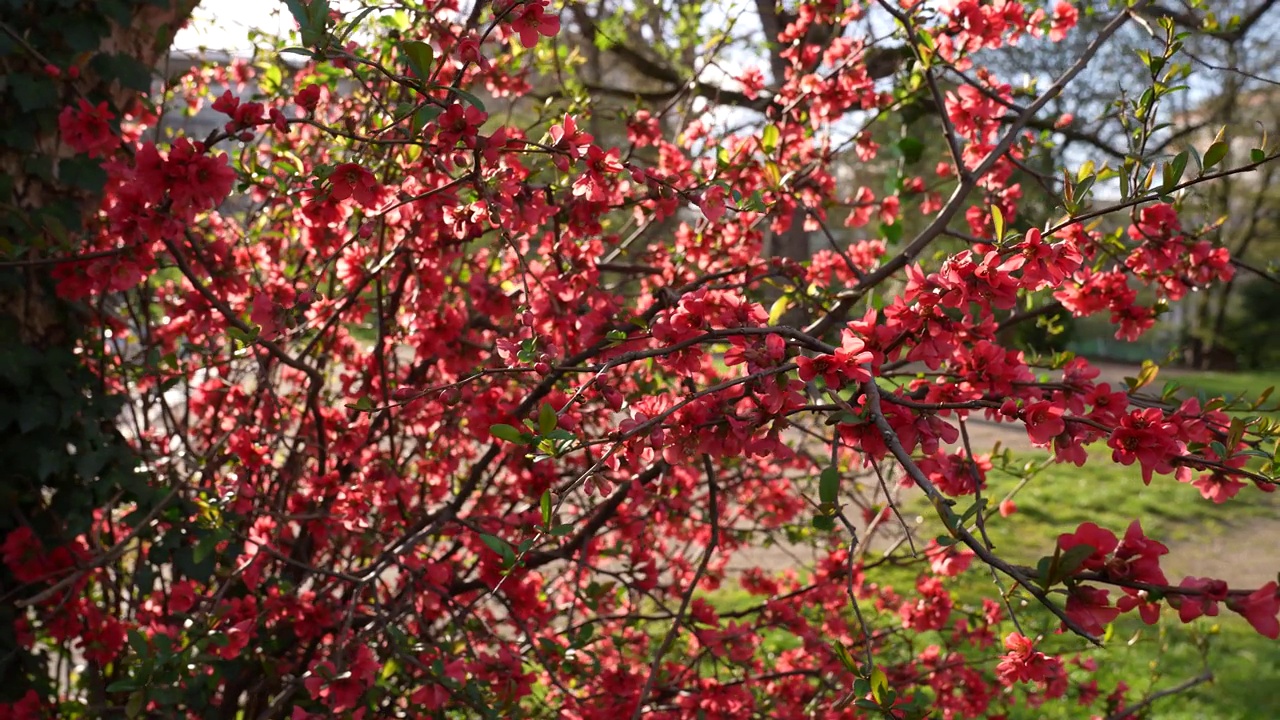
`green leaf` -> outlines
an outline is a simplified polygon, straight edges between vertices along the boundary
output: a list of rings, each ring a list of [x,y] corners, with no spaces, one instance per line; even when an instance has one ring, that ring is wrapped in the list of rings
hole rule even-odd
[[[762,134],[761,145],[763,151],[767,154],[771,154],[777,149],[780,137],[780,132],[778,128],[774,123],[766,126]]]
[[[283,0],[294,19],[299,23],[300,27],[305,28],[309,27],[310,23],[310,18],[307,12],[307,7],[303,0]]]
[[[126,716],[131,719],[141,717],[144,712],[147,696],[145,692],[139,690],[130,695],[125,707]]]
[[[374,405],[372,401],[368,396],[360,397],[355,403],[347,403],[346,408],[364,412],[368,412],[374,410]]]
[[[1222,161],[1226,156],[1230,146],[1224,141],[1219,141],[1212,144],[1205,152],[1203,156],[1203,169],[1207,170],[1213,167]]]
[[[1184,152],[1178,155],[1170,162],[1164,165],[1163,172],[1161,192],[1165,194],[1172,193],[1180,181],[1186,166],[1188,155]]]
[[[139,655],[145,655],[149,653],[150,647],[146,636],[141,631],[134,629],[130,629],[127,634],[129,646]]]
[[[880,224],[880,230],[882,235],[888,244],[893,245],[897,243],[901,240],[904,231],[902,223],[896,222],[892,224]]]
[[[1078,170],[1076,178],[1077,182],[1082,181],[1086,178],[1094,175],[1096,166],[1094,160],[1086,160]]]
[[[538,419],[538,428],[541,435],[545,436],[550,434],[557,428],[558,422],[557,414],[553,405],[548,402],[544,402],[541,406]]]
[[[434,50],[428,43],[417,41],[406,41],[401,43],[401,47],[415,76],[424,81],[430,78],[434,62]]]
[[[811,524],[814,529],[822,531],[831,531],[835,529],[835,522],[833,517],[822,515],[815,515],[812,519]]]
[[[83,156],[77,156],[61,159],[58,165],[60,178],[68,184],[77,188],[93,191],[101,189],[106,184],[107,174],[99,161]]]
[[[1076,202],[1079,203],[1083,202],[1085,195],[1089,191],[1096,180],[1096,176],[1090,176],[1079,182],[1075,189],[1075,194]]]
[[[235,341],[246,346],[251,345],[256,339],[261,329],[257,327],[251,328],[251,332],[246,332],[235,326],[229,326],[226,333]]]
[[[134,57],[126,53],[104,54],[97,54],[91,62],[91,67],[102,76],[118,80],[123,87],[144,92],[150,90],[152,82],[152,69]]]
[[[451,86],[443,88],[461,97],[460,98],[483,112],[487,112],[483,102],[477,97],[470,93]]]
[[[12,73],[7,76],[8,82],[19,108],[23,113],[27,113],[56,106],[58,102],[58,92],[52,81],[48,79],[24,73]]]
[[[831,504],[836,504],[838,500],[841,475],[838,468],[834,466],[829,466],[822,471],[819,481],[819,498],[822,503]]]
[[[1037,563],[1037,580],[1041,587],[1047,590],[1053,584],[1050,582],[1055,558],[1047,556],[1041,558]]]
[[[138,681],[132,678],[121,679],[108,685],[105,689],[106,692],[110,693],[139,690],[142,686]]]
[[[418,109],[414,114],[412,120],[412,131],[415,136],[429,123],[436,119],[444,110],[438,106],[432,105],[427,105]]]
[[[496,424],[490,427],[490,434],[495,438],[509,442],[520,444],[525,443],[525,436],[518,428],[505,424]]]
[[[330,6],[328,0],[309,0],[306,8],[313,25],[317,28],[322,28],[327,27],[330,11]]]
[[[992,205],[991,212],[994,230],[994,236],[997,242],[1003,240],[1004,236],[1005,224],[1002,212],[999,207]]]
[[[1061,553],[1054,564],[1054,577],[1049,578],[1051,585],[1073,574],[1091,556],[1096,552],[1096,548],[1087,545],[1077,545]]]
[[[872,671],[870,679],[872,693],[877,703],[883,704],[885,701],[885,695],[888,689],[888,683],[886,675],[883,670],[877,667]]]
[[[1247,428],[1247,424],[1241,417],[1232,417],[1230,424],[1227,441],[1225,447],[1228,451],[1233,450],[1239,443],[1243,437],[1244,433]],[[1226,460],[1224,455],[1219,459]]]
[[[549,528],[551,524],[552,516],[552,506],[550,490],[546,490],[542,495],[540,501],[540,507],[543,526]]]
[[[833,641],[832,646],[834,653],[841,663],[850,673],[859,674],[857,664],[853,659],[848,650],[838,641]]]
[[[1255,148],[1250,151],[1251,162],[1256,163],[1260,163],[1266,160],[1266,154],[1264,150],[1260,148]]]
[[[487,534],[481,534],[480,536],[483,542],[503,559],[505,564],[511,565],[515,559],[515,554],[509,543],[501,538]]]
[[[917,162],[922,156],[926,145],[920,140],[916,138],[907,136],[900,139],[897,144],[898,149],[901,151],[905,162],[909,164]]]

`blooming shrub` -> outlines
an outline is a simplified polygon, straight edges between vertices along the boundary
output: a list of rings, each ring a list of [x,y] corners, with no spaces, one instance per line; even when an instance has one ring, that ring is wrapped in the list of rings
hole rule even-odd
[[[1280,635],[1276,584],[1240,589],[1210,578],[1167,578],[1159,565],[1168,548],[1142,532],[1083,523],[1034,568],[1015,565],[992,549],[983,526],[1016,509],[981,494],[994,460],[971,447],[965,424],[975,418],[1017,425],[1061,462],[1138,464],[1145,482],[1192,482],[1216,502],[1275,487],[1267,421],[1243,421],[1224,404],[1149,394],[1153,367],[1125,388],[1110,387],[1084,358],[1032,357],[1002,345],[996,332],[1038,304],[1109,317],[1123,339],[1148,332],[1167,300],[1233,275],[1229,256],[1178,214],[1179,192],[1271,160],[1267,150],[1226,170],[1216,144],[1190,169],[1185,156],[1067,177],[1060,218],[1040,228],[1018,225],[1018,167],[1037,147],[1026,121],[1077,71],[1068,70],[1029,104],[973,59],[1023,38],[1063,39],[1077,19],[1071,4],[947,2],[935,12],[889,4],[806,2],[780,34],[785,78],[743,73],[742,93],[765,110],[752,128],[719,134],[711,118],[647,108],[631,116],[625,147],[609,147],[583,130],[592,105],[572,99],[521,123],[487,106],[531,94],[556,56],[540,53],[566,24],[549,0],[500,0],[469,20],[448,1],[416,15],[339,15],[318,0],[292,3],[305,46],[301,68],[272,59],[192,73],[184,96],[227,117],[209,138],[153,139],[158,117],[139,105],[118,129],[106,105],[77,101],[59,115],[60,139],[75,152],[102,159],[106,192],[77,252],[56,265],[57,293],[92,307],[99,336],[80,347],[102,384],[130,401],[117,421],[142,462],[127,493],[102,493],[88,527],[55,544],[24,528],[3,538],[3,563],[20,583],[24,613],[13,629],[23,647],[83,665],[3,711],[14,717],[89,717],[106,705],[164,717],[521,717],[612,718],[991,717],[1072,697],[1100,717],[1132,702],[1124,688],[1101,689],[1055,633],[1095,640],[1124,612],[1154,624],[1234,611],[1271,639]],[[890,116],[901,99],[868,73],[860,17],[890,13],[915,56],[893,80],[936,101],[941,148],[922,175],[897,174],[887,192],[841,187],[834,166],[849,155],[866,164],[887,151],[865,132],[840,142],[845,124]],[[897,506],[914,493],[930,499],[944,531],[925,547],[873,559],[866,549],[904,529]],[[784,539],[819,552],[813,572],[732,571],[745,549]],[[827,237],[836,223],[855,233],[806,262],[765,256],[766,240],[800,229]],[[948,578],[989,567],[1003,591],[976,606],[957,597]],[[1140,112],[1150,114],[1170,87],[1178,42],[1171,32]],[[695,592],[737,585],[755,604],[726,612]],[[1090,200],[1094,180],[1118,179],[1121,201]],[[895,586],[876,578],[894,564],[914,569],[914,581]],[[224,89],[258,79],[264,94],[247,103]],[[1080,62],[1129,18],[1122,10]],[[909,214],[926,222],[914,236],[902,235]],[[816,25],[841,29],[824,46]]]

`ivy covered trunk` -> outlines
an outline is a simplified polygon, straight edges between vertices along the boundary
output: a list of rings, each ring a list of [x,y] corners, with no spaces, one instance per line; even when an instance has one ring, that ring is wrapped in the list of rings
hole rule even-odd
[[[90,231],[105,179],[101,158],[76,153],[65,144],[59,119],[64,108],[85,103],[108,112],[113,125],[151,84],[152,68],[196,4],[194,0],[8,0],[0,4],[0,92],[6,117],[0,133],[0,358],[0,534],[8,538],[14,530],[33,534],[44,547],[63,547],[90,527],[94,509],[113,499],[136,498],[144,507],[153,491],[135,469],[139,463],[113,426],[122,402],[106,390],[92,364],[102,360],[88,349],[102,347],[102,338],[90,337],[79,321],[86,310],[59,300],[54,291],[54,269],[76,255],[82,233]],[[91,546],[82,558],[47,558],[48,578],[16,577],[6,568],[0,574],[0,702],[13,702],[34,693],[49,698],[66,679],[43,658],[25,651],[18,635],[26,599],[71,577],[71,571],[108,549]],[[101,717],[110,716],[99,681],[95,697]],[[91,687],[101,671],[90,662],[85,673]]]

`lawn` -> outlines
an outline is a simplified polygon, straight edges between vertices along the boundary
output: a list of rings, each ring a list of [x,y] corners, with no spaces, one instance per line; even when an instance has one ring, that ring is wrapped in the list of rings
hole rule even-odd
[[[997,461],[984,494],[994,504],[1014,491],[1018,510],[1006,519],[994,513],[986,527],[998,553],[1017,563],[1030,565],[1052,551],[1058,534],[1074,530],[1081,522],[1092,521],[1121,535],[1132,520],[1140,517],[1147,534],[1170,543],[1185,542],[1277,515],[1280,499],[1248,487],[1226,506],[1205,501],[1195,488],[1158,475],[1149,487],[1143,484],[1138,468],[1113,465],[1103,445],[1091,448],[1098,461],[1080,469],[1072,465],[1044,464],[1045,454],[1009,454],[1007,462]],[[1104,688],[1121,679],[1133,689],[1130,697],[1156,692],[1200,675],[1208,666],[1215,674],[1214,681],[1156,703],[1148,717],[1173,720],[1237,719],[1280,717],[1280,694],[1274,693],[1275,678],[1280,678],[1280,643],[1259,636],[1242,620],[1224,609],[1220,617],[1183,626],[1169,613],[1160,627],[1152,628],[1131,617],[1122,617],[1113,627],[1107,647],[1094,653],[1101,669],[1094,676]],[[961,603],[977,605],[982,597],[992,596],[992,582],[984,567],[950,581]],[[1083,708],[1069,701],[1034,709],[1021,707],[1010,718],[1078,718]],[[705,597],[723,611],[745,608],[760,602],[727,583],[726,587]],[[909,593],[915,572],[903,569],[875,570],[870,579]],[[924,500],[911,500],[903,510],[905,515],[926,517],[922,538],[934,537],[942,528]],[[1024,626],[1050,628],[1053,622],[1047,612],[1032,604],[1022,612]],[[778,631],[765,636],[767,645],[776,650],[792,646],[795,640]],[[1084,644],[1065,635],[1046,639],[1062,648],[1080,649]],[[1171,583],[1181,579],[1171,573]],[[1252,380],[1236,380],[1237,386]]]
[[[1280,374],[1265,371],[1225,372],[1205,371],[1199,371],[1176,375],[1176,381],[1192,392],[1203,391],[1207,396],[1222,395],[1244,396],[1250,399],[1256,398],[1261,392],[1270,387],[1280,387]],[[1273,408],[1277,402],[1273,398],[1268,404]]]

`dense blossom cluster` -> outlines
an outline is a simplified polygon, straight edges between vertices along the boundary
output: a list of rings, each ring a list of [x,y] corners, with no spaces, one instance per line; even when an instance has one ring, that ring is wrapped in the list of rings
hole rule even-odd
[[[102,548],[129,546],[139,516],[106,504],[89,534],[50,548],[20,530],[3,539],[3,563],[33,590],[29,620],[13,630],[31,647],[59,648],[111,672],[123,699],[154,685],[123,661],[142,653],[190,668],[173,695],[146,695],[149,708],[231,707],[253,697],[245,716],[288,707],[289,717],[439,717],[440,708],[495,708],[504,717],[773,718],[911,716],[913,699],[952,719],[1072,696],[1096,716],[1124,708],[1125,688],[1100,689],[1092,660],[1058,655],[1057,629],[1097,635],[1122,613],[1189,620],[1230,609],[1272,639],[1280,635],[1276,584],[1241,590],[1208,578],[1167,579],[1159,561],[1169,551],[1134,522],[1122,535],[1088,522],[1060,538],[1055,592],[1062,619],[1014,631],[1000,602],[965,603],[950,581],[990,558],[963,522],[910,557],[915,574],[897,585],[876,580],[881,564],[836,530],[794,533],[817,513],[852,518],[866,545],[898,526],[888,502],[904,488],[930,491],[944,519],[983,491],[994,463],[961,436],[969,418],[1016,424],[1060,462],[1138,464],[1144,480],[1192,483],[1216,504],[1273,482],[1248,468],[1253,442],[1221,408],[1152,399],[1105,383],[1085,359],[1036,360],[1004,343],[1000,324],[1033,297],[1081,316],[1103,313],[1130,340],[1153,327],[1158,303],[1232,276],[1228,255],[1186,228],[1168,203],[1142,203],[1120,233],[1072,222],[995,236],[1018,217],[1017,164],[1034,145],[1004,114],[1014,91],[970,59],[1028,36],[1061,40],[1077,20],[1071,4],[941,2],[934,21],[912,20],[941,60],[979,79],[946,92],[943,110],[953,151],[886,194],[842,188],[833,165],[845,149],[866,164],[882,151],[869,133],[835,148],[832,124],[889,111],[896,101],[869,76],[856,22],[879,5],[806,2],[780,36],[784,78],[749,69],[738,78],[746,97],[768,100],[768,128],[717,137],[708,118],[675,125],[650,107],[629,118],[626,147],[607,147],[584,130],[589,109],[575,106],[545,122],[506,123],[461,88],[517,99],[537,80],[508,43],[536,53],[563,23],[549,0],[494,3],[479,31],[442,4],[415,33],[434,48],[429,78],[409,76],[401,44],[334,45],[254,102],[236,95],[261,71],[247,64],[191,74],[189,100],[227,118],[213,138],[157,141],[138,132],[156,119],[138,109],[119,135],[108,107],[80,102],[62,113],[59,136],[74,151],[103,159],[109,187],[80,259],[59,266],[59,293],[92,300],[114,342],[84,350],[100,359],[104,380],[137,402],[124,422],[158,486],[176,488],[173,508],[148,516],[145,546],[125,562]],[[969,242],[937,263],[870,227],[962,214]],[[741,549],[787,537],[817,549],[812,573],[732,570]],[[768,237],[823,231],[838,220],[855,240],[802,262],[764,256]],[[885,491],[876,501],[818,498],[806,480],[829,469]],[[727,612],[690,593],[739,586],[752,604]],[[4,714],[25,719],[49,710],[32,697]],[[812,42],[818,24],[850,29],[824,45]],[[787,308],[808,311],[815,324],[785,324]],[[1030,567],[1008,582],[1037,588]],[[227,200],[238,181],[251,209]],[[413,96],[408,113],[381,100]],[[123,582],[133,589],[111,601],[105,592]],[[955,186],[976,194],[943,203]],[[631,247],[641,232],[667,236]],[[363,90],[337,88],[350,75]]]

